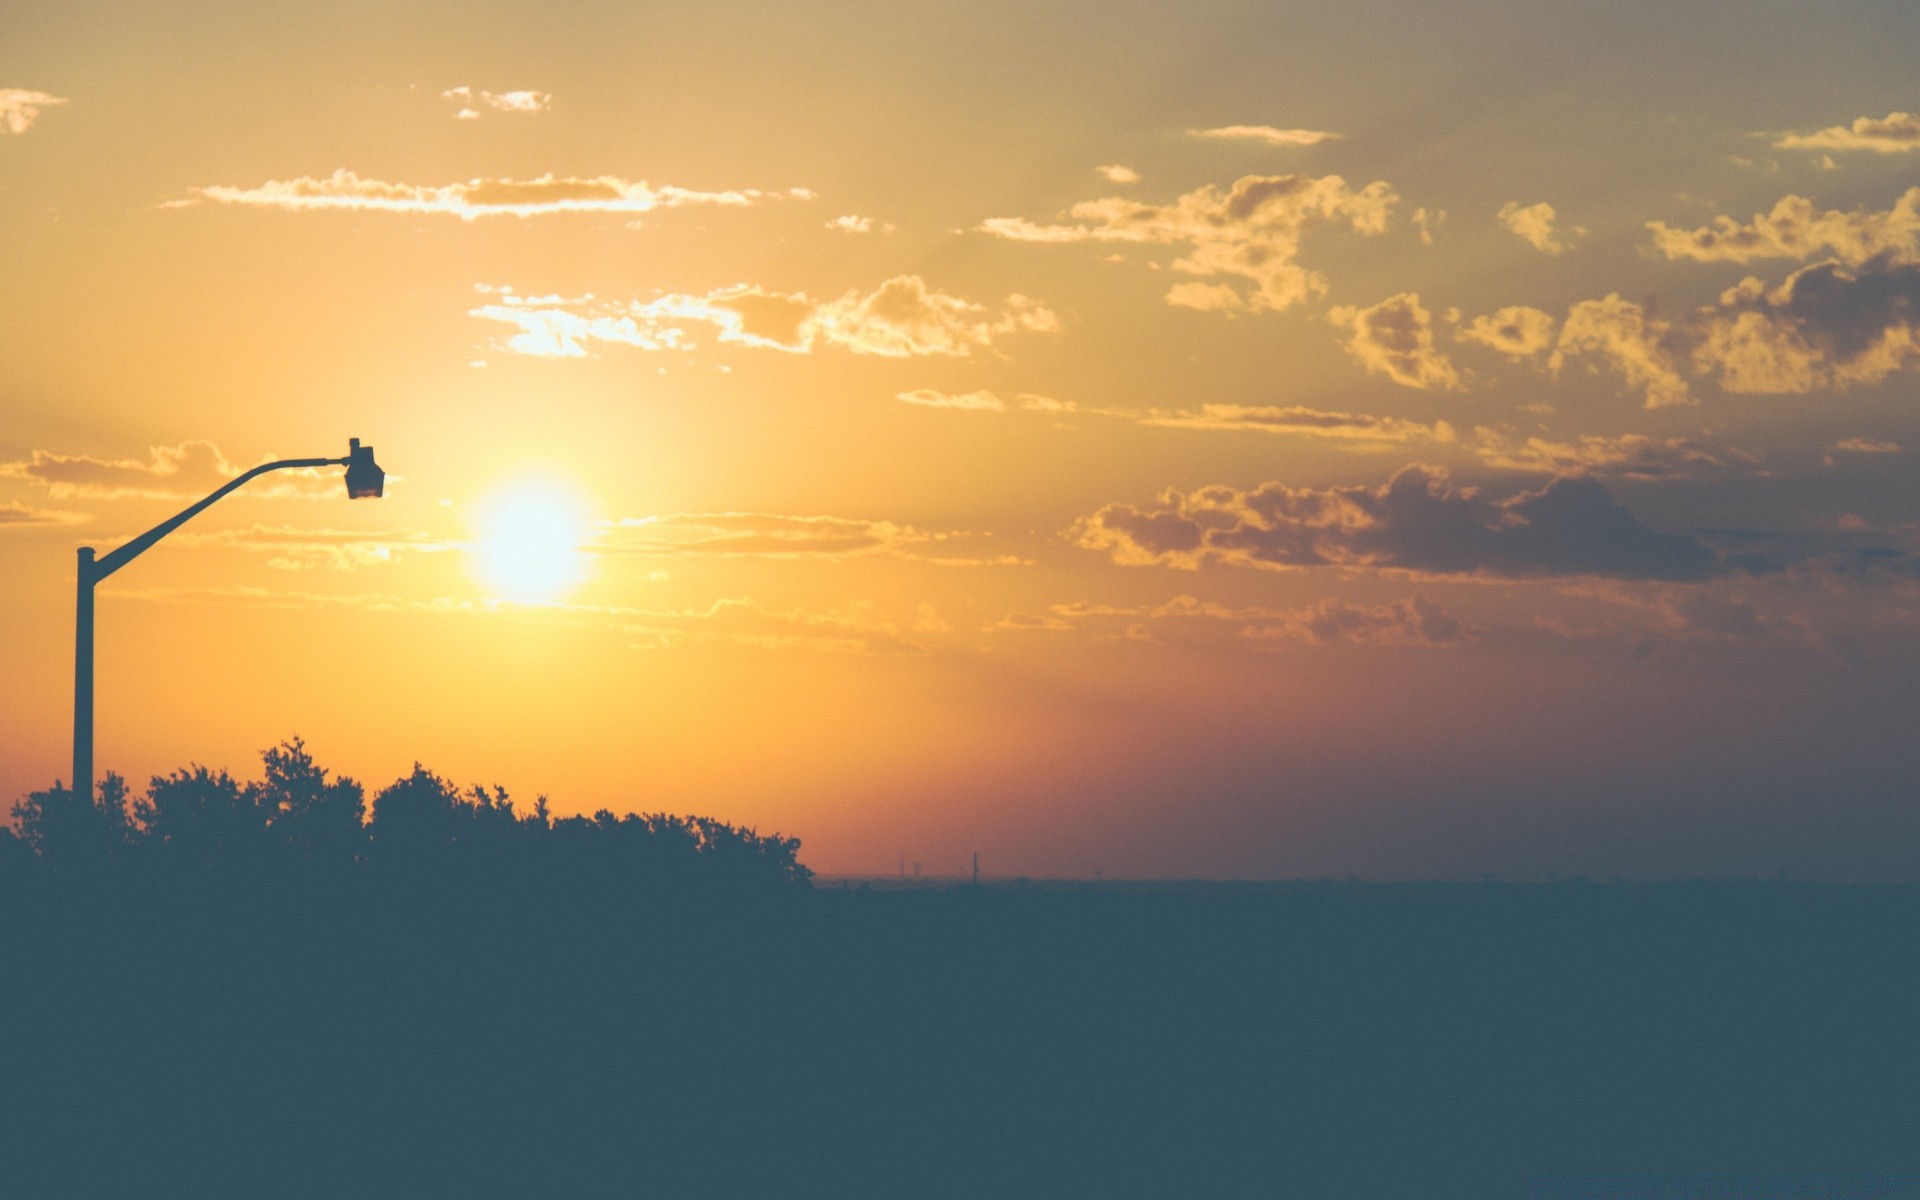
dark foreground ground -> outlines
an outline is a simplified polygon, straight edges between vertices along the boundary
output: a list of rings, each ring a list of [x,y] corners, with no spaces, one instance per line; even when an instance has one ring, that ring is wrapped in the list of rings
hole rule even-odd
[[[1238,1197],[1591,1195],[1581,1180],[1671,1172],[1748,1180],[1717,1195],[1905,1195],[1920,1168],[1920,889],[1760,884],[840,889],[742,900],[659,896],[603,883],[528,888],[503,879],[214,881],[206,886],[37,878],[0,885],[0,1196]],[[1751,1181],[1772,1171],[1840,1189],[1767,1192]]]

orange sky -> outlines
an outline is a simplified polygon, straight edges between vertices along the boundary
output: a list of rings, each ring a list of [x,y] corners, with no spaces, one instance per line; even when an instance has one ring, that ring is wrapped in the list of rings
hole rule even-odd
[[[1908,457],[1920,443],[1920,103],[1910,77],[1920,18],[1909,4],[1617,6],[1232,5],[701,6],[346,4],[294,15],[216,4],[29,3],[9,17],[0,71],[0,783],[7,798],[67,776],[75,546],[113,547],[258,461],[373,445],[391,478],[384,500],[348,503],[334,473],[256,481],[101,586],[97,764],[139,778],[195,760],[251,772],[259,748],[299,733],[323,762],[378,787],[420,762],[554,807],[692,810],[801,836],[817,871],[963,870],[972,851],[1003,874],[1424,877],[1729,874],[1912,878],[1920,503]]]

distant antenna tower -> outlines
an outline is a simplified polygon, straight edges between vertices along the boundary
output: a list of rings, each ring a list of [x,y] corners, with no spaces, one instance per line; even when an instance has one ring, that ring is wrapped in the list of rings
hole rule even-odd
[[[905,864],[904,851],[900,851],[899,878],[904,882],[906,871]]]
[[[976,850],[972,856],[972,881],[973,885],[977,886],[979,882],[979,856]]]

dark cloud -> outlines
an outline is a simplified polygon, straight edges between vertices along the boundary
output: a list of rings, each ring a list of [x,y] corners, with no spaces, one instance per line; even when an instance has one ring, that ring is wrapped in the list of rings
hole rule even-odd
[[[1247,491],[1219,485],[1187,494],[1167,492],[1156,509],[1113,503],[1079,522],[1072,532],[1081,546],[1108,551],[1117,562],[1194,568],[1206,561],[1271,568],[1341,565],[1445,575],[1479,575],[1514,578],[1593,575],[1621,579],[1697,581],[1724,570],[1713,550],[1691,535],[1653,531],[1614,499],[1604,484],[1588,476],[1560,476],[1541,489],[1494,502],[1472,488],[1456,487],[1440,469],[1416,465],[1404,468],[1382,487],[1293,488],[1271,482]]]

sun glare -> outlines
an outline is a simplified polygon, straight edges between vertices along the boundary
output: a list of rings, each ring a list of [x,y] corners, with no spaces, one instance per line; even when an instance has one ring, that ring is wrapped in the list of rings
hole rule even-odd
[[[476,520],[476,536],[471,549],[471,565],[484,585],[499,597],[524,602],[556,601],[584,582],[588,574],[588,556],[583,547],[591,523],[579,498],[557,484],[519,484],[504,488],[481,503]]]

